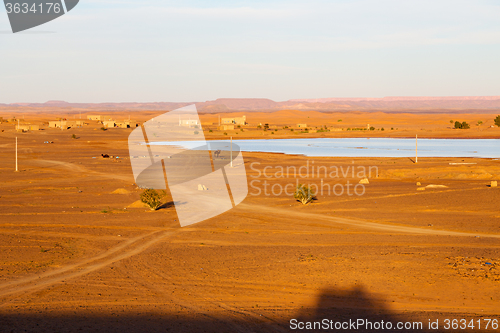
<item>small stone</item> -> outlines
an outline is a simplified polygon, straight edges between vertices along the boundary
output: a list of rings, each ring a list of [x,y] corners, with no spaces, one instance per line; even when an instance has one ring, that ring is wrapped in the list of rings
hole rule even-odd
[[[421,183],[419,182],[416,183],[417,186],[421,186]]]
[[[360,180],[359,183],[360,184],[369,184],[369,182],[368,178],[364,178]]]

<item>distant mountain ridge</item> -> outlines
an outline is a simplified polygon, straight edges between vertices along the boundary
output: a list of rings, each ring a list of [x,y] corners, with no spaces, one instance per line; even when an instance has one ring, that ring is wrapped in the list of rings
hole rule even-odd
[[[122,103],[72,103],[64,101],[50,101],[43,103],[22,103],[0,104],[0,107],[59,108],[108,110],[171,110],[193,104],[202,112],[209,113],[216,113],[234,111],[271,111],[287,109],[300,110],[333,111],[368,110],[392,111],[405,110],[437,110],[448,109],[461,110],[474,109],[479,110],[500,109],[500,96],[448,96],[444,97],[408,96],[390,96],[381,98],[330,98],[308,99],[296,99],[280,102],[276,102],[270,99],[260,98],[222,98],[211,101],[199,102],[162,102],[136,103],[132,102]]]

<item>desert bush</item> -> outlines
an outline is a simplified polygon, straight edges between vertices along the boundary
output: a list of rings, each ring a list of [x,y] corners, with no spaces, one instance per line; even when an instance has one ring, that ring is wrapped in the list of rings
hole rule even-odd
[[[456,130],[457,129],[469,129],[470,127],[470,125],[466,122],[465,121],[461,123],[458,121],[456,121],[454,126]]]
[[[72,134],[72,139],[77,139],[76,135],[74,134]]]
[[[371,128],[370,126],[370,130],[373,131],[376,129],[372,126]]]
[[[316,199],[316,197],[314,191],[309,187],[303,184],[299,184],[296,189],[295,193],[294,194],[294,198],[301,202],[304,205],[309,203]]]
[[[500,115],[499,115],[495,118],[494,122],[496,126],[500,127]]]
[[[107,129],[107,128],[103,126],[104,127],[99,128],[103,131],[106,131]]]
[[[140,198],[142,202],[149,206],[152,210],[157,210],[162,204],[162,200],[166,195],[165,191],[159,191],[159,192],[153,189],[146,189],[140,194]]]
[[[224,135],[228,135],[228,133],[226,132],[224,132]]]
[[[480,121],[477,122],[477,126],[479,126],[484,123],[480,120]]]

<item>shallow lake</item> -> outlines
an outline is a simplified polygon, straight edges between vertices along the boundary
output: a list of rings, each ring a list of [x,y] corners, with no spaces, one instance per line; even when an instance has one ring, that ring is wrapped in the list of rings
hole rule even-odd
[[[267,152],[291,154],[299,154],[307,156],[342,157],[415,157],[416,139],[386,138],[313,138],[309,139],[283,139],[233,140],[233,144],[239,146],[243,152]],[[500,139],[418,139],[418,157],[463,157],[500,158]],[[196,140],[189,142],[159,142],[155,144],[180,146],[191,149],[205,144]],[[229,141],[218,141],[206,141],[210,144],[216,142],[220,143]],[[235,145],[234,150],[238,150]]]

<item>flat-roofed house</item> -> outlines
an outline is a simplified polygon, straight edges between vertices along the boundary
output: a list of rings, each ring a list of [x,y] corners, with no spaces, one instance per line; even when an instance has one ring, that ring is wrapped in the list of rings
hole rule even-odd
[[[107,121],[103,121],[104,128],[105,127],[109,128],[113,128],[117,125],[116,124],[114,120],[105,120]]]
[[[194,127],[198,128],[200,124],[198,120],[188,119],[179,119],[179,126],[188,127]]]
[[[16,130],[19,132],[23,132],[36,131],[40,129],[39,125],[27,124],[18,125],[20,126],[16,126]]]
[[[88,120],[97,121],[104,121],[105,119],[105,117],[104,116],[96,115],[88,115],[87,118]]]
[[[220,127],[219,125],[219,130],[234,130],[234,125],[221,125]]]
[[[229,124],[238,125],[245,125],[247,124],[246,120],[246,116],[241,116],[243,117],[224,118],[221,119],[221,125],[231,125]]]

